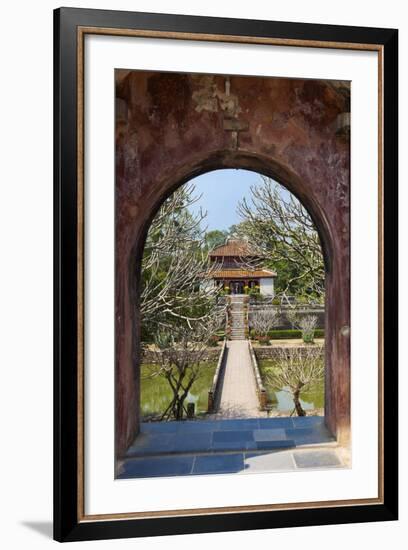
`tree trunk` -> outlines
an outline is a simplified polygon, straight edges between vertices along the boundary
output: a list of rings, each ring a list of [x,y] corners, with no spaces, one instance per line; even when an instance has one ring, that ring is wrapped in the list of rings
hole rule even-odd
[[[178,421],[183,419],[183,402],[178,398],[175,404],[174,413],[175,420],[177,420]]]
[[[305,411],[302,407],[300,401],[300,388],[297,388],[293,394],[293,399],[297,415],[300,416],[306,416],[306,412]]]

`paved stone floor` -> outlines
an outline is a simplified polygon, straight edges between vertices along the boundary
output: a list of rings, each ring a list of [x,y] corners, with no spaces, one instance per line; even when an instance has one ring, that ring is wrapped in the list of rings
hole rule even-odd
[[[220,390],[221,396],[218,411],[211,417],[215,419],[220,418],[243,418],[266,417],[267,413],[259,410],[259,404],[256,392],[256,387],[247,340],[233,340],[227,342],[227,354],[224,374]]]
[[[266,471],[282,471],[344,467],[333,438],[325,426],[323,417],[312,416],[306,417],[255,418],[211,421],[199,421],[142,423],[141,432],[121,462],[118,477],[124,478],[187,475],[219,473],[246,473]]]

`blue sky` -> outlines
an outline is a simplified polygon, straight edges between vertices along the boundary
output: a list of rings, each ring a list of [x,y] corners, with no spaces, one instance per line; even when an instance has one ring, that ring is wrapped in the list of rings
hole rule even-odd
[[[245,170],[237,169],[224,169],[207,173],[190,180],[195,186],[195,196],[202,195],[200,200],[189,209],[194,213],[198,211],[200,207],[208,213],[204,223],[208,226],[208,230],[218,229],[222,230],[227,229],[232,225],[241,221],[236,211],[238,203],[244,196],[248,197],[250,193],[250,186],[259,183],[261,176],[257,173]]]

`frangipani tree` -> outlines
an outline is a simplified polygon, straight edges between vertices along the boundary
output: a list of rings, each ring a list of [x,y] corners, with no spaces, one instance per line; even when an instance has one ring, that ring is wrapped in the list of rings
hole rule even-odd
[[[314,224],[309,214],[295,196],[289,193],[280,185],[269,178],[263,176],[260,184],[251,186],[251,193],[249,198],[245,198],[239,203],[238,211],[242,220],[238,227],[240,233],[246,236],[259,257],[267,261],[278,273],[277,281],[281,292],[324,302],[325,269],[320,240]]]
[[[324,376],[324,350],[323,346],[315,346],[311,347],[305,347],[277,348],[276,368],[266,371],[265,376],[267,382],[272,386],[289,392],[292,396],[294,404],[294,409],[298,416],[305,416],[306,413],[301,404],[300,399],[302,392],[306,390],[312,385],[322,380]]]
[[[175,191],[163,204],[152,222],[147,235],[142,263],[142,288],[140,302],[143,329],[153,334],[160,329],[172,326],[173,322],[178,322],[191,328],[194,321],[204,321],[212,308],[219,290],[214,286],[202,284],[204,274],[209,275],[216,266],[210,264],[205,239],[205,230],[201,227],[206,214],[200,210],[198,214],[192,215],[189,210],[199,197],[194,197],[194,184],[187,184]]]
[[[260,305],[257,309],[253,308],[250,314],[250,318],[249,319],[251,327],[260,335],[266,337],[271,329],[279,325],[280,319],[280,315],[278,310],[274,307],[260,307]]]
[[[212,336],[225,321],[225,308],[218,307],[203,321],[195,321],[191,327],[181,324],[176,324],[170,328],[164,328],[156,335],[154,353],[156,360],[153,368],[150,372],[150,379],[159,376],[166,379],[172,392],[172,397],[160,420],[182,420],[186,412],[185,401],[194,383],[201,375],[205,366],[205,358],[209,341]]]

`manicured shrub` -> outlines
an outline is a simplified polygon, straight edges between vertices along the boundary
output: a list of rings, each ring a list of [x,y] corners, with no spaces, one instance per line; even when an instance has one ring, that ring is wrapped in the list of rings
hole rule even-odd
[[[268,337],[271,339],[302,339],[302,331],[294,329],[289,329],[287,330],[273,330],[268,332]],[[324,329],[315,329],[314,334],[314,338],[324,338]]]

